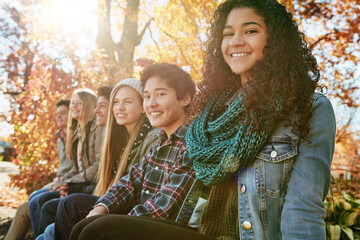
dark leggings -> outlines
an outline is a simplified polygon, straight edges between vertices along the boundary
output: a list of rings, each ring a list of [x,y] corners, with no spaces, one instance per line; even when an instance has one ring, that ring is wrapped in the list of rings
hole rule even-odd
[[[123,239],[142,240],[188,240],[213,240],[215,239],[202,234],[201,234],[186,225],[167,220],[145,217],[138,217],[123,215],[100,215],[96,216],[90,217],[81,221],[75,226],[70,235],[70,240],[89,240],[93,239],[100,240],[110,240],[115,239],[119,240]]]

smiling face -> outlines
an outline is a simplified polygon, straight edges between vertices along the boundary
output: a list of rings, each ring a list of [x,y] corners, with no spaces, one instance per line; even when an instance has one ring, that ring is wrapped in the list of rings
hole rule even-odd
[[[77,93],[72,96],[72,98],[70,106],[70,110],[72,118],[79,121],[81,118],[83,106],[83,102]]]
[[[117,123],[117,124],[125,126],[130,136],[135,127],[137,122],[140,118],[143,112],[142,101],[141,97],[138,92],[131,87],[124,86],[119,89],[115,95],[113,100],[113,104],[112,108],[114,117]]]
[[[164,129],[168,136],[168,137],[178,129],[181,125],[185,123],[186,117],[184,107],[190,103],[191,99],[189,95],[186,95],[183,99],[179,100],[177,98],[176,92],[174,88],[169,87],[166,81],[156,76],[154,76],[149,78],[146,82],[144,89],[144,101],[143,105],[147,116],[152,126],[156,127],[160,127]]]
[[[246,8],[235,8],[228,14],[223,31],[223,38],[221,48],[222,54],[226,63],[227,63],[233,72],[243,76],[241,80],[246,79],[245,74],[254,66],[255,62],[263,57],[263,51],[267,41],[267,27],[262,17],[255,13],[254,9],[244,7]]]
[[[58,127],[64,129],[66,129],[67,125],[69,109],[68,107],[64,105],[61,105],[57,107],[56,116],[56,122]]]
[[[94,111],[96,115],[96,125],[99,126],[105,126],[106,124],[108,114],[109,106],[109,102],[104,96],[100,96],[97,101],[95,110]]]

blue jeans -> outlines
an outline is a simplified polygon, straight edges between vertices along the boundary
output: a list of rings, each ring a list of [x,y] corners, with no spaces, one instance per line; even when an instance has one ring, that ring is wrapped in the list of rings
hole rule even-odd
[[[43,234],[39,235],[36,239],[37,240],[54,240],[54,223],[51,224],[47,227],[46,228]]]
[[[40,210],[39,229],[39,234],[43,233],[45,231],[46,227],[52,223],[54,223],[57,210],[59,203],[61,200],[61,198],[54,198],[56,199],[52,199],[44,203]]]
[[[74,193],[64,198],[60,201],[55,219],[55,240],[65,240],[69,239],[70,233],[74,226],[80,221],[85,218],[92,209],[99,197],[88,194],[78,193]]]
[[[40,214],[41,208],[45,202],[55,198],[59,198],[61,196],[60,195],[59,191],[50,191],[47,189],[42,189],[38,191],[37,191],[32,194],[31,195],[29,199],[29,212],[33,230],[36,237],[40,234],[39,229]]]
[[[50,188],[44,188],[40,189],[31,193],[29,197],[29,201],[40,194],[44,193],[45,192],[49,192]]]

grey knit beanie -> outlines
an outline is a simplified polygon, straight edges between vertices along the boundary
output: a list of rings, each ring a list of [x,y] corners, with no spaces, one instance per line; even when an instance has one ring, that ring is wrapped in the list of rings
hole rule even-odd
[[[138,80],[134,78],[127,78],[122,80],[116,84],[111,93],[110,99],[112,99],[114,94],[117,92],[120,87],[124,86],[128,86],[132,88],[137,91],[140,95],[143,100],[143,88],[140,80]]]

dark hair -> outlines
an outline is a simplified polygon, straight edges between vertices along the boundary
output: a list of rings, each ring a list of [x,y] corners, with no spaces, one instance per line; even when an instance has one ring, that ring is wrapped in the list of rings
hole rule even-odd
[[[98,97],[104,96],[102,97],[105,97],[109,102],[110,100],[110,95],[113,88],[114,87],[108,86],[104,85],[106,86],[102,86],[97,89]]]
[[[246,85],[244,101],[245,113],[253,120],[255,128],[259,129],[263,123],[259,120],[265,115],[269,118],[275,119],[276,100],[280,97],[284,105],[280,119],[286,119],[296,108],[299,115],[298,129],[302,137],[309,132],[309,120],[311,116],[311,102],[310,98],[314,91],[320,76],[316,60],[308,48],[303,33],[299,32],[297,23],[292,19],[292,15],[288,12],[285,7],[274,0],[227,0],[218,7],[211,22],[207,40],[203,68],[203,77],[199,85],[199,94],[195,101],[197,109],[201,108],[209,97],[216,91],[220,91],[229,86],[235,86],[242,89],[240,76],[232,72],[222,56],[221,47],[223,30],[228,15],[232,9],[243,7],[252,8],[258,15],[263,17],[267,30],[268,35],[267,44],[264,49],[264,57],[256,62],[249,72],[251,79]],[[273,121],[275,125],[277,121]]]
[[[66,99],[62,99],[60,100],[56,103],[56,107],[59,107],[63,105],[67,107],[68,109],[70,105],[70,100]]]
[[[141,73],[140,79],[142,83],[143,87],[144,87],[148,79],[155,76],[160,78],[166,81],[169,86],[175,90],[176,94],[178,100],[183,99],[188,93],[192,99],[195,92],[195,85],[190,74],[185,71],[175,64],[171,64],[162,62],[163,63],[158,63],[152,64],[145,68]]]

